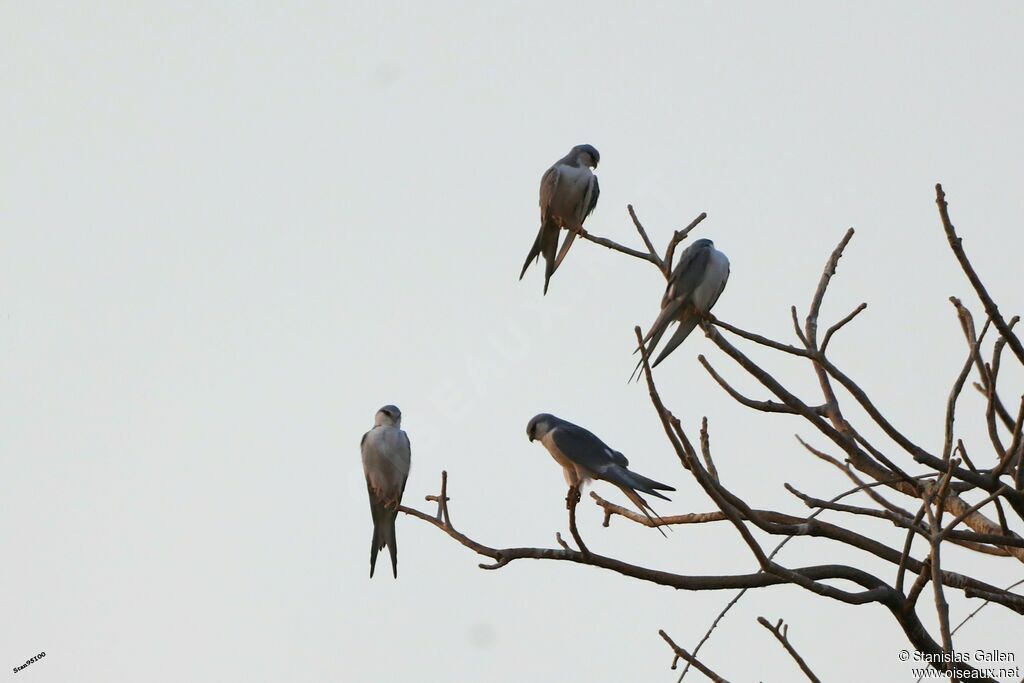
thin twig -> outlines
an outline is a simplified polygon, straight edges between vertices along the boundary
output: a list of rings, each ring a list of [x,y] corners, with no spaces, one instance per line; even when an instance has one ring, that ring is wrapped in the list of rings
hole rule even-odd
[[[665,255],[663,259],[664,269],[664,274],[668,279],[673,268],[674,253],[678,245],[688,237],[689,233],[699,225],[707,216],[707,212],[703,212],[681,230],[675,231],[666,249]]]
[[[676,660],[681,659],[687,661],[688,665],[692,665],[709,679],[715,683],[728,683],[728,681],[717,674],[712,670],[698,660],[695,656],[688,653],[674,642],[667,634],[664,630],[659,630],[659,634],[673,650],[674,656],[672,669],[676,669]]]
[[[581,238],[591,242],[633,257],[641,259],[652,263],[660,269],[660,263],[653,260],[650,254],[627,247],[608,239],[594,235],[580,227],[578,234]]]
[[[439,495],[426,495],[425,500],[429,502],[438,502],[438,507],[436,517],[437,521],[441,522],[447,526],[450,526],[450,519],[448,513],[447,504],[450,500],[447,495],[447,472],[442,469],[441,478],[441,486]]]
[[[658,266],[659,270],[665,272],[666,268],[664,263],[658,255],[642,224],[639,220],[634,210],[633,205],[629,204],[627,209],[635,227],[646,247],[653,263]]]
[[[757,618],[758,623],[770,631],[799,666],[802,671],[812,683],[821,683],[820,679],[815,675],[805,661],[793,647],[788,638],[788,627],[781,618],[774,626],[766,619],[762,615]]]
[[[566,505],[568,510],[570,531],[582,554],[586,556],[590,554],[579,533],[576,523],[576,508],[580,500],[580,490],[579,486],[570,486],[568,492],[566,499]]]
[[[793,355],[806,358],[813,358],[814,354],[806,350],[790,345],[778,342],[758,334],[747,331],[725,322],[708,313],[707,318],[714,325],[738,335],[744,338],[764,346]]]
[[[972,618],[983,609],[991,603],[991,601],[987,600],[966,617],[951,631],[951,635],[955,634],[963,626]],[[1024,583],[1024,579],[1021,579],[1006,587],[1003,591],[1008,591]]]
[[[950,246],[962,269],[975,290],[987,313],[1020,362],[1024,365],[1024,346],[1012,331],[1000,313],[997,306],[984,286],[965,253],[962,244],[962,239],[958,237],[949,217],[947,201],[941,184],[936,184],[936,202],[938,206],[941,220]]]
[[[708,361],[703,354],[698,355],[698,360],[715,381],[731,396],[738,402],[750,408],[764,412],[768,412],[792,414],[797,414],[796,409],[781,403],[769,400],[756,400],[748,398],[740,393],[721,377]],[[825,415],[826,406],[822,405],[811,408],[820,415]]]
[[[826,332],[821,345],[821,354],[825,353],[831,339],[834,334],[851,321],[864,310],[867,308],[868,304],[865,302],[859,305],[849,314],[829,328]]]

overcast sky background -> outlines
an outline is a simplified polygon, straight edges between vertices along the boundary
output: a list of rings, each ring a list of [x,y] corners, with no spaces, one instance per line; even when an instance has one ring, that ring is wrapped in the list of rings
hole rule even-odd
[[[519,561],[493,573],[477,569],[479,558],[417,519],[399,518],[400,578],[367,578],[370,522],[358,445],[381,404],[400,405],[414,455],[405,501],[423,510],[447,468],[454,523],[489,546],[550,545],[565,526],[564,481],[546,451],[524,437],[528,418],[546,410],[586,426],[628,456],[637,471],[679,488],[662,515],[714,508],[676,461],[642,385],[629,385],[633,325],[652,322],[665,284],[651,265],[578,241],[543,298],[541,266],[516,279],[537,230],[540,174],[574,144],[590,142],[601,151],[601,200],[586,226],[595,233],[639,247],[624,206],[631,201],[658,246],[703,210],[710,214],[698,232],[729,254],[733,274],[715,313],[744,327],[791,341],[789,305],[805,311],[825,260],[848,226],[857,228],[823,311],[832,322],[864,300],[870,308],[832,343],[835,361],[861,382],[899,427],[930,449],[940,448],[943,405],[966,352],[948,295],[979,309],[945,242],[934,204],[934,182],[942,181],[970,256],[1006,313],[1024,311],[1021,277],[1024,9],[1020,3],[646,3],[414,4],[358,3],[22,3],[0,2],[0,354],[0,671],[45,650],[47,657],[18,674],[18,681],[675,681],[659,627],[690,649],[733,593],[683,593],[572,564]],[[703,337],[695,333],[656,373],[664,399],[694,432],[706,414],[722,481],[755,506],[806,514],[782,483],[826,498],[850,487],[845,478],[798,447],[794,432],[825,448],[823,438],[798,419],[752,413],[725,396],[695,361],[702,352],[737,386],[766,397]],[[786,618],[797,647],[824,680],[911,680],[896,655],[907,641],[882,607],[845,607],[792,587],[747,594],[701,653],[730,680],[795,681],[800,673],[755,617]],[[685,574],[747,573],[757,565],[734,531],[723,525],[678,529],[667,538],[617,519],[608,530],[585,498],[580,528],[593,551]],[[962,630],[958,648],[1001,647],[1022,659],[1019,618],[992,606]],[[857,561],[891,582],[897,569],[813,539],[796,539],[778,558],[786,565]],[[947,565],[1005,586],[1022,576],[1012,562],[979,560],[951,547]],[[748,348],[809,402],[819,396],[810,366]],[[957,429],[977,459],[989,458],[980,399],[967,391]],[[858,521],[857,527],[895,546],[904,536],[888,524]],[[951,594],[954,622],[980,603]],[[1011,405],[1023,376],[1008,364],[1006,397]],[[618,502],[622,495],[600,483],[595,490]]]

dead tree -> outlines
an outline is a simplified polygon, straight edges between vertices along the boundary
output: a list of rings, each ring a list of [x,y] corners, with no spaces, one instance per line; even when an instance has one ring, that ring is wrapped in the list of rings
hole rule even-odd
[[[966,597],[1024,614],[1024,596],[943,566],[942,549],[949,543],[1011,562],[1024,562],[1024,538],[1010,528],[1024,520],[1024,435],[1024,395],[1015,415],[1005,404],[998,388],[1001,362],[1007,355],[1024,365],[1024,347],[1014,331],[1018,318],[1005,319],[974,269],[951,222],[943,189],[935,186],[940,219],[950,247],[982,305],[985,321],[979,330],[969,309],[957,298],[950,299],[966,340],[966,357],[947,399],[941,452],[932,452],[908,438],[885,416],[865,390],[830,359],[826,352],[833,337],[867,307],[865,302],[819,334],[819,311],[840,259],[855,231],[848,230],[828,259],[802,323],[796,307],[791,308],[795,342],[777,341],[707,315],[700,327],[723,355],[763,386],[770,398],[751,398],[734,389],[704,355],[698,359],[713,379],[735,400],[747,409],[800,416],[832,446],[825,450],[800,441],[810,454],[832,465],[853,483],[850,489],[828,499],[814,497],[786,484],[786,489],[811,510],[803,517],[754,507],[720,481],[711,452],[708,421],[703,417],[694,440],[681,420],[662,402],[645,352],[641,361],[651,401],[675,455],[716,507],[714,511],[650,519],[591,494],[604,513],[606,526],[613,515],[646,526],[728,522],[746,545],[759,566],[758,572],[710,576],[691,576],[647,568],[571,546],[557,534],[558,548],[492,548],[464,535],[451,523],[446,473],[442,473],[440,494],[426,498],[439,504],[436,516],[403,505],[401,511],[435,526],[461,544],[492,561],[479,566],[492,571],[523,558],[570,562],[603,568],[631,578],[685,590],[740,590],[691,653],[678,646],[663,630],[659,632],[672,651],[674,667],[681,660],[710,679],[725,680],[695,656],[721,618],[747,590],[791,583],[816,596],[852,605],[874,603],[887,610],[915,649],[954,680],[987,680],[967,662],[947,661],[955,650],[946,593],[959,590]],[[892,564],[894,576],[882,577],[854,565],[836,564],[791,567],[774,560],[781,548],[794,536],[812,536],[849,547]],[[814,400],[803,399],[733,342],[738,338],[770,351],[805,359],[816,378],[822,395]],[[954,429],[958,399],[972,372],[986,404],[984,417],[991,455],[982,458],[980,445],[972,445],[972,456]],[[667,278],[672,270],[675,250],[706,217],[703,213],[685,228],[674,233],[663,254],[658,254],[631,205],[628,212],[645,248],[640,251],[582,231],[581,238],[652,264]],[[889,545],[844,526],[818,519],[825,512],[885,519],[900,530],[902,545]],[[774,625],[762,617],[758,621],[773,634],[811,681],[818,680],[788,638],[788,629],[780,620]],[[847,419],[840,399],[857,404],[886,438],[883,444],[867,439],[864,429]],[[938,633],[930,633],[918,615],[932,602],[938,618]],[[755,539],[752,529],[782,539],[773,549],[766,549]],[[853,505],[843,500],[861,491],[869,497],[870,505]],[[930,584],[931,601],[920,601]],[[581,545],[574,523],[570,523],[577,545]],[[996,339],[986,347],[983,342],[990,333]],[[642,350],[640,327],[634,329]]]

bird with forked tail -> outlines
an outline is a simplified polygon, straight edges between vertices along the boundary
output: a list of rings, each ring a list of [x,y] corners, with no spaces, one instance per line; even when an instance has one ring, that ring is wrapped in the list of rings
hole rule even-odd
[[[373,578],[377,553],[386,546],[389,550],[394,578],[397,578],[397,542],[395,534],[395,524],[411,465],[411,446],[407,434],[400,429],[402,413],[395,405],[386,405],[377,411],[372,429],[363,435],[361,442],[361,454],[369,497],[373,527],[370,557],[370,577]]]
[[[543,175],[540,188],[541,227],[521,270],[520,281],[532,262],[543,255],[545,262],[544,294],[546,294],[551,276],[560,265],[586,219],[596,206],[600,192],[598,181],[591,169],[596,168],[600,160],[600,154],[592,145],[584,144],[573,147],[564,157],[553,164]],[[568,229],[568,233],[557,256],[559,235],[562,228]]]
[[[716,303],[725,287],[730,271],[730,264],[725,254],[717,250],[710,239],[699,239],[682,253],[676,266],[671,274],[662,300],[660,313],[643,339],[648,357],[652,353],[669,326],[674,321],[678,323],[676,330],[651,366],[656,366],[681,344]],[[634,375],[638,372],[642,364],[642,359],[634,370]]]
[[[565,479],[571,490],[578,492],[583,483],[594,479],[606,481],[618,487],[664,536],[656,521],[661,519],[637,491],[670,501],[658,491],[676,491],[673,487],[655,481],[628,469],[629,462],[623,454],[609,447],[599,438],[588,430],[550,414],[542,413],[533,417],[528,423],[527,434],[530,441],[540,440],[558,464],[562,466]]]

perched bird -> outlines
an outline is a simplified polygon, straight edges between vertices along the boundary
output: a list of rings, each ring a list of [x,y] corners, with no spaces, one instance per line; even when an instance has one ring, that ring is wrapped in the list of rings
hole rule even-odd
[[[397,578],[397,543],[395,535],[395,523],[411,464],[411,447],[407,434],[400,429],[402,413],[395,405],[386,405],[377,411],[372,429],[363,435],[361,445],[363,467],[366,478],[373,524],[373,531],[370,558],[370,577],[373,577],[378,551],[387,546],[390,554],[394,577]]]
[[[542,177],[540,191],[541,225],[535,241],[525,261],[520,276],[521,280],[532,261],[543,255],[546,263],[544,291],[546,295],[550,278],[564,258],[583,223],[596,206],[600,192],[597,178],[590,169],[597,167],[601,156],[595,148],[587,143],[572,148],[567,155],[553,164]],[[560,228],[566,228],[569,232],[556,258]]]
[[[684,251],[671,275],[661,303],[661,312],[643,339],[648,355],[652,353],[671,322],[678,321],[678,327],[652,365],[656,366],[676,348],[695,328],[704,314],[709,313],[724,289],[730,273],[730,264],[725,254],[717,250],[710,239],[699,239]]]
[[[532,443],[536,438],[546,447],[556,462],[562,466],[565,479],[570,488],[578,492],[584,483],[593,479],[604,480],[618,487],[653,524],[657,515],[637,491],[649,494],[665,500],[671,500],[657,491],[676,491],[673,487],[655,481],[627,469],[629,462],[623,454],[612,449],[590,431],[550,414],[542,413],[532,417],[527,426],[527,436]]]

